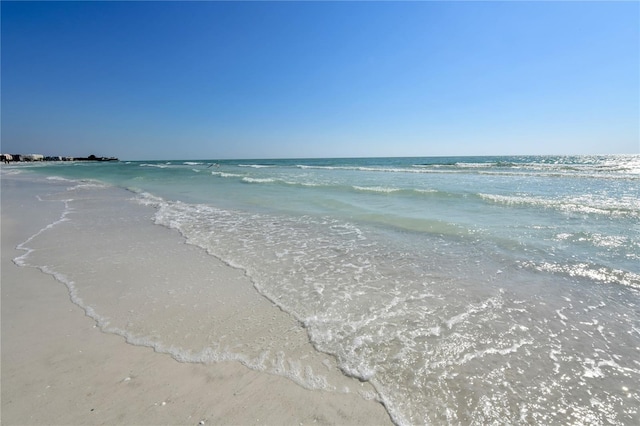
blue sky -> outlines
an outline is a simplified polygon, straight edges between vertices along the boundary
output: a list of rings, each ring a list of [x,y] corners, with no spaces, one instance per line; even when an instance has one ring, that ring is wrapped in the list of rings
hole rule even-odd
[[[640,6],[638,2],[114,2],[2,2],[2,152],[84,156],[91,154],[131,159],[245,158],[548,154],[640,153]]]

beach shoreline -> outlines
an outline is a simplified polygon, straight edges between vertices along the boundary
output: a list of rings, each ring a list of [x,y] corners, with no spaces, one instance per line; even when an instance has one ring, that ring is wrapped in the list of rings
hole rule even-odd
[[[638,176],[640,156],[402,158],[244,161],[224,160],[212,171],[206,161],[152,161],[100,164],[45,164],[2,167],[2,421],[7,424],[255,424],[486,424],[494,422],[638,424],[638,305],[640,240],[634,230],[640,215]]]
[[[236,361],[208,362],[179,362],[167,353],[159,353],[150,347],[127,344],[123,336],[104,332],[96,321],[85,314],[82,307],[71,302],[69,290],[62,282],[34,267],[16,265],[12,259],[25,255],[25,250],[16,249],[41,230],[60,219],[65,207],[63,202],[44,202],[37,197],[45,187],[63,184],[59,182],[36,183],[18,176],[2,176],[2,322],[2,424],[200,424],[382,424],[391,424],[389,416],[380,402],[363,398],[359,392],[341,392],[306,389],[286,377],[250,369]],[[180,246],[179,250],[203,251],[182,242],[183,237],[171,230],[153,225],[149,231]],[[164,263],[170,269],[167,259],[159,259],[149,267],[156,268]],[[68,231],[55,230],[62,235],[71,236]],[[105,280],[97,274],[97,285]]]

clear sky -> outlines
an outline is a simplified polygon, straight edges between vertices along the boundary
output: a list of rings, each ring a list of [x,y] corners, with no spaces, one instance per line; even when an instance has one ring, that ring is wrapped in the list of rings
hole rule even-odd
[[[1,2],[2,152],[82,156],[116,156],[122,159],[184,159],[313,157],[640,153],[640,4],[636,2],[109,2]]]

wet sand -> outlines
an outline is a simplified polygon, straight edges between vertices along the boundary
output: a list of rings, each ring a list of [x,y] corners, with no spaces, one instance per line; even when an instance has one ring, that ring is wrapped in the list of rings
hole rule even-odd
[[[391,424],[389,417],[381,403],[362,397],[373,390],[369,385],[347,378],[339,378],[335,371],[325,372],[331,383],[336,383],[339,389],[350,386],[351,392],[306,389],[290,378],[249,368],[238,361],[179,362],[171,352],[160,353],[152,347],[128,344],[123,336],[104,331],[110,327],[86,315],[85,309],[72,302],[68,287],[62,282],[34,267],[17,265],[12,261],[26,252],[15,248],[48,225],[59,220],[65,208],[63,202],[42,202],[35,195],[52,192],[51,182],[35,183],[21,177],[2,176],[1,351],[1,421],[2,425],[69,424],[235,424],[239,425],[258,424],[290,425],[309,424]],[[275,325],[269,329],[255,326],[235,327],[233,332],[250,334],[247,340],[272,340],[289,322],[296,323],[253,291],[237,271],[212,259],[195,247],[185,244],[181,236],[165,228],[148,224],[149,236],[175,245],[166,258],[158,258],[151,264],[136,267],[138,280],[164,274],[170,277],[175,266],[170,262],[178,256],[195,257],[197,262],[212,262],[192,271],[192,279],[205,270],[215,269],[218,286],[214,293],[221,301],[214,323],[224,327],[226,315],[245,315],[250,324],[258,324],[269,316]],[[38,237],[39,251],[32,256],[41,262],[49,256],[61,259],[66,252],[77,251],[67,269],[82,264],[82,250],[74,244],[90,241],[91,235],[73,235],[71,222],[55,229],[55,237],[48,241],[45,233]],[[90,290],[114,281],[114,276],[79,271],[73,280],[93,279],[85,293],[95,304],[110,295]],[[304,342],[304,332],[298,331],[287,342],[294,354],[303,358],[327,359],[325,354],[300,355],[312,351]],[[116,281],[124,281],[132,269],[123,264]],[[104,306],[117,313],[114,300],[104,300]],[[212,295],[206,291],[197,295],[202,300]],[[114,232],[113,241],[126,237]],[[113,252],[102,256],[118,256],[117,246]],[[231,287],[224,285],[227,281],[236,283]],[[153,284],[135,281],[142,286]]]

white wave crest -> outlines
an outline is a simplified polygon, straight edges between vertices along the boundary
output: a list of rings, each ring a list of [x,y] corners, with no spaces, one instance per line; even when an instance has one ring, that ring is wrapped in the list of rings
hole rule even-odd
[[[541,263],[537,263],[530,261],[520,263],[525,267],[528,267],[542,272],[546,272],[566,274],[572,277],[581,277],[609,284],[618,284],[638,289],[640,289],[640,274],[631,272],[592,265],[586,263],[568,264],[562,264],[546,262]]]
[[[245,177],[241,180],[244,182],[249,183],[272,183],[276,181],[275,179],[271,178],[255,178]]]
[[[372,192],[385,193],[391,193],[400,191],[402,190],[398,188],[388,187],[379,187],[381,186],[371,187],[353,186],[354,189],[360,191]]]

